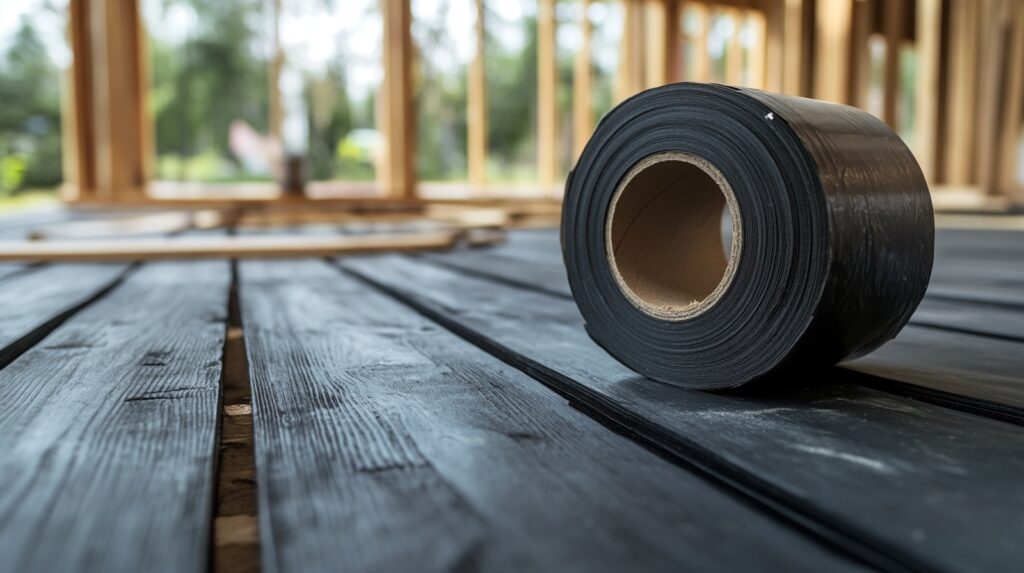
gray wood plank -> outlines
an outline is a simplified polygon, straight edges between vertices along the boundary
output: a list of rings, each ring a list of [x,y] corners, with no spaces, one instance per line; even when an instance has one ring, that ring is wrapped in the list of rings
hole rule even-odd
[[[949,229],[937,229],[935,245],[936,256],[943,259],[950,258],[976,259],[980,256],[991,259],[1006,259],[1024,260],[1024,233],[1017,231],[983,230]]]
[[[667,570],[847,569],[851,564],[722,491],[586,417],[553,392],[393,300],[320,261],[240,261],[240,299],[252,379],[256,457],[264,567],[270,571],[327,571],[572,570],[576,571]]]
[[[924,328],[912,325],[907,326],[894,340],[868,355],[842,365],[848,368],[880,377],[946,393],[951,399],[955,396],[1003,405],[1015,410],[1018,424],[1024,422],[1024,348],[1019,341],[1008,341],[990,337],[959,333],[943,329]],[[969,408],[972,402],[964,400],[964,405]]]
[[[124,273],[127,266],[122,264],[67,264],[54,266],[33,268],[0,282],[0,299],[3,303],[0,307],[0,368],[37,341],[68,316],[110,288]]]
[[[949,332],[971,334],[986,338],[995,338],[1009,341],[1024,342],[1024,307],[1017,309],[1008,309],[985,304],[966,301],[954,301],[932,298],[926,298],[915,312],[913,324],[919,327],[948,330]]]
[[[912,567],[968,570],[1014,568],[1024,554],[1019,541],[1024,533],[1024,493],[1019,484],[1024,465],[1024,428],[917,402],[846,382],[836,369],[815,373],[786,391],[758,394],[718,394],[690,391],[644,380],[614,360],[588,338],[572,301],[479,279],[412,259],[392,256],[341,260],[341,264],[505,360],[657,444],[687,463],[697,464],[756,498],[781,505],[845,541]]]
[[[545,259],[534,260],[524,259],[521,253],[510,255],[507,249],[497,247],[490,249],[458,250],[446,253],[425,253],[418,256],[437,264],[443,265],[471,275],[499,280],[507,284],[528,288],[566,298],[572,297],[565,269],[560,258],[554,265]]]
[[[221,367],[230,274],[227,261],[147,264],[106,296],[82,310],[0,372],[0,544],[4,567],[17,571],[194,571],[206,568],[210,533]]]
[[[884,378],[894,382],[886,389],[970,411],[1024,424],[1024,382],[1019,371],[1024,362],[1018,358],[1019,350],[1007,341],[1024,341],[1024,309],[1006,308],[974,303],[959,299],[951,301],[928,294],[909,324],[897,338],[866,357],[844,364],[857,371],[877,375],[879,379],[859,379],[863,383],[882,388]],[[509,242],[518,255],[508,256],[508,249],[491,251],[459,251],[422,257],[432,262],[471,275],[568,299],[572,297],[562,264],[542,245],[557,245],[557,236],[549,232],[546,236],[534,231],[529,241]],[[959,287],[971,296],[984,289],[984,265],[975,271],[972,285]],[[1001,340],[979,339],[978,335]],[[934,332],[937,327],[947,332]]]
[[[15,263],[0,263],[0,282],[7,278],[9,278],[26,269],[27,265]]]

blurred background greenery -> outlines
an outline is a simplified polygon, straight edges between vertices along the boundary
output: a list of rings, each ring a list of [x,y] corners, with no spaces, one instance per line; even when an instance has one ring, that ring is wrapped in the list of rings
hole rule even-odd
[[[149,81],[148,106],[153,122],[154,149],[153,169],[156,180],[212,182],[271,181],[273,172],[266,158],[274,153],[305,155],[311,180],[373,181],[381,142],[376,119],[377,97],[382,78],[382,23],[377,0],[141,0]],[[14,11],[12,23],[0,25],[0,144],[0,195],[8,196],[57,187],[62,181],[61,104],[71,58],[67,38],[67,0],[24,0]],[[467,69],[475,51],[474,0],[413,0],[414,36],[418,58],[414,69],[418,118],[418,176],[423,181],[464,181],[467,176]],[[536,179],[536,120],[537,36],[536,1],[505,0],[486,3],[487,180],[496,183],[528,183]],[[564,173],[571,162],[571,90],[573,58],[579,42],[579,2],[569,0],[558,4],[559,113],[565,126],[559,148]],[[611,107],[621,8],[611,3],[591,7],[597,42],[593,66],[595,118]],[[272,108],[275,104],[283,110],[274,134]]]

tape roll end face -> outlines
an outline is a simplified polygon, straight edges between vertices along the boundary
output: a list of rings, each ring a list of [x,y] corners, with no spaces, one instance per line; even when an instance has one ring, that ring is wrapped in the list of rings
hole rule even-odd
[[[659,320],[680,321],[692,319],[708,311],[719,301],[731,285],[738,266],[743,243],[738,204],[731,188],[722,173],[705,159],[686,152],[661,152],[642,159],[624,176],[612,197],[605,226],[605,237],[608,266],[622,294],[637,309]],[[727,244],[723,242],[723,212],[727,217]]]

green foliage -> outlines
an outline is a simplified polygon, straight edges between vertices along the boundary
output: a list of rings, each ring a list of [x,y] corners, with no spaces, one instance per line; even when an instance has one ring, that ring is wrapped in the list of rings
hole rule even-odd
[[[0,158],[0,195],[9,195],[14,191],[20,188],[23,180],[27,162],[24,156],[15,154],[11,154]]]
[[[488,179],[506,181],[529,180],[535,179],[536,151],[535,147],[538,40],[536,17],[530,16],[519,22],[504,22],[498,13],[487,12],[488,21],[503,26],[524,26],[526,39],[525,46],[520,50],[514,50],[502,44],[492,32],[486,35],[486,50],[485,69],[488,99],[488,150],[489,158]]]
[[[158,177],[183,180],[250,179],[230,153],[228,137],[230,125],[237,119],[244,120],[257,131],[266,132],[268,115],[268,61],[261,53],[258,46],[260,18],[263,2],[259,0],[163,0],[162,7],[165,12],[175,5],[187,7],[195,13],[194,25],[188,32],[188,39],[180,44],[168,44],[151,35],[149,47],[151,58],[152,90],[150,104],[155,122],[156,149],[160,156],[177,156],[177,161],[158,161]],[[205,157],[210,152],[218,155],[226,169],[208,171],[209,159],[189,160],[184,158]],[[176,170],[167,171],[160,167],[171,165]]]
[[[62,180],[61,104],[60,91],[61,71],[52,60],[30,18],[23,17],[5,53],[0,55],[0,127],[0,194],[9,195],[30,187],[37,188],[56,187]]]

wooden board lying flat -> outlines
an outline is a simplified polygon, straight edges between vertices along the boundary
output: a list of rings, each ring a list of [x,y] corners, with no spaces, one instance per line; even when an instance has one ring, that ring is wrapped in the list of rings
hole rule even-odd
[[[225,261],[149,265],[133,273],[117,288],[74,316],[0,372],[0,544],[4,567],[14,571],[195,571],[205,569],[208,560],[222,352],[230,272]]]
[[[1019,485],[1024,465],[1024,428],[917,402],[845,382],[831,371],[783,393],[762,395],[718,394],[689,391],[645,380],[618,363],[588,338],[572,301],[476,278],[409,258],[391,256],[343,260],[339,262],[498,356],[573,397],[598,414],[621,423],[686,462],[697,465],[756,500],[780,506],[845,545],[870,556],[880,567],[1007,568],[1019,563],[1019,541],[1024,532],[1024,496]]]
[[[1001,308],[996,306],[966,301],[954,301],[926,298],[919,307],[913,318],[913,324],[918,326],[976,335],[982,337],[1018,342],[1024,342],[1024,300],[1020,309]],[[1024,299],[1024,289],[1020,295]]]
[[[961,256],[970,258],[977,257],[979,253],[984,253],[988,256],[1000,256],[1024,261],[1024,232],[980,230],[959,230],[939,229],[936,233],[936,257],[941,258]]]
[[[113,284],[125,272],[126,266],[118,264],[64,265],[31,269],[0,282],[0,366],[4,365],[36,341],[70,313],[87,303]]]
[[[911,325],[907,327],[891,342],[867,356],[844,364],[844,367],[928,389],[932,389],[960,397],[977,399],[1002,405],[1017,410],[1018,423],[1024,424],[1024,371],[1021,358],[1024,348],[1021,343],[939,329],[923,328]]]
[[[414,312],[321,261],[259,262],[240,262],[240,298],[252,380],[257,473],[264,567],[270,571],[356,571],[563,570],[673,569],[683,564],[690,570],[773,568],[792,570],[846,569],[849,563],[693,475],[592,421],[546,388]]]
[[[0,263],[0,281],[1,281],[23,271],[27,266],[23,264],[13,263]]]
[[[189,259],[213,257],[275,257],[324,256],[348,253],[371,253],[389,251],[415,251],[448,249],[456,244],[459,235],[453,231],[432,231],[419,233],[366,235],[358,236],[247,236],[242,237],[214,235],[204,237],[120,239],[116,240],[63,240],[32,242],[0,241],[0,261],[123,261],[169,259]]]

